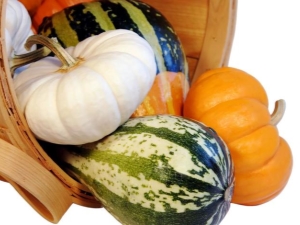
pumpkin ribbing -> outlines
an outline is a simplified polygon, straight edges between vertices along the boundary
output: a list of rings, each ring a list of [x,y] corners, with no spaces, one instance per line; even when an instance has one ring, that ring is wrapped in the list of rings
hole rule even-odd
[[[65,144],[81,144],[98,140],[110,133],[127,120],[139,105],[151,87],[154,79],[156,70],[153,50],[145,40],[132,31],[120,30],[108,31],[99,35],[87,38],[74,47],[63,49],[67,60],[61,60],[65,57],[47,57],[30,64],[28,68],[14,78],[14,86],[21,110],[25,114],[28,125],[37,138],[51,142]],[[55,55],[57,49],[53,48]],[[39,35],[39,37],[49,38]]]
[[[246,205],[255,205],[264,203],[274,198],[282,191],[289,179],[291,172],[293,163],[291,150],[289,146],[279,134],[276,126],[282,117],[285,109],[285,104],[284,100],[277,100],[274,112],[270,114],[268,108],[268,98],[265,89],[256,78],[241,70],[233,68],[225,67],[208,71],[198,77],[191,87],[184,105],[184,116],[200,121],[213,128],[223,139],[229,147],[235,166],[235,174],[236,186],[232,201],[234,203]]]

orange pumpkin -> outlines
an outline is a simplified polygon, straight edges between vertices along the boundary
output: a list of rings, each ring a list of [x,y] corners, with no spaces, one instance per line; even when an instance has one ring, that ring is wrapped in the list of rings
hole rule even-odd
[[[225,67],[208,71],[200,76],[192,85],[187,95],[184,105],[183,116],[200,121],[214,129],[222,138],[226,143],[231,153],[235,168],[235,187],[232,202],[245,205],[256,205],[264,203],[274,198],[282,191],[289,179],[292,169],[292,162],[293,162],[291,150],[288,144],[279,134],[276,125],[280,120],[283,115],[284,109],[284,100],[278,100],[276,109],[271,116],[268,110],[268,100],[267,95],[263,87],[257,79],[243,71],[233,68]]]
[[[43,1],[42,2],[39,7],[38,7],[36,11],[32,16],[32,20],[33,26],[35,29],[36,30],[38,30],[38,27],[42,22],[44,18],[45,17],[53,15],[53,14],[62,10],[67,7],[77,4],[85,2],[90,2],[94,0],[40,0],[39,2]],[[29,2],[33,0],[27,0]],[[26,0],[22,0],[24,1]]]
[[[33,16],[37,10],[40,5],[41,5],[44,0],[19,0],[25,7],[29,13],[31,17],[32,16]]]
[[[185,97],[189,87],[189,85],[185,75],[181,72],[175,72],[165,71],[156,75],[156,77],[152,87],[144,100],[136,110],[131,117],[145,116],[146,115],[169,114],[181,116],[182,114],[182,110]]]

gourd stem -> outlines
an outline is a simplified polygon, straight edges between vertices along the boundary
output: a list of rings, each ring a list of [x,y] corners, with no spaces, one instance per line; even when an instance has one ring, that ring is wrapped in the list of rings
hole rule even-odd
[[[271,124],[275,126],[280,122],[284,115],[285,110],[286,106],[285,101],[282,99],[275,101],[275,107],[273,113],[271,115]]]
[[[27,40],[25,44],[25,48],[28,49],[29,49],[35,44],[40,44],[48,48],[55,54],[57,58],[59,58],[62,63],[64,68],[69,68],[77,64],[77,60],[75,59],[68,53],[66,51],[55,39],[46,37],[47,36],[39,35],[31,35]]]
[[[15,70],[20,67],[31,63],[39,60],[47,56],[51,53],[51,50],[46,47],[42,47],[34,51],[31,51],[31,52],[19,55],[14,55],[14,57],[13,58],[9,60],[10,67],[10,71],[13,76]]]
[[[225,201],[230,202],[231,202],[233,194],[234,185],[235,181],[233,180],[231,184],[229,185],[225,191],[224,196]]]
[[[44,47],[28,53],[20,55],[15,55],[15,56],[10,63],[12,75],[14,71],[14,70],[19,67],[39,60],[47,56],[52,52],[56,55],[56,56],[61,62],[63,64],[61,68],[63,70],[67,70],[71,68],[79,62],[79,60],[75,59],[60,45],[56,39],[47,37],[42,35],[32,35],[26,40],[25,47],[28,51],[34,44],[39,44],[44,46]]]

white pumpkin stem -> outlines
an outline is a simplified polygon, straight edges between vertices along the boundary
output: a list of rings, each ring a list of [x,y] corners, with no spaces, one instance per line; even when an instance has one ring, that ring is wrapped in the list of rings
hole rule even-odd
[[[9,60],[10,70],[11,74],[13,75],[15,70],[20,67],[31,63],[39,60],[47,56],[51,53],[51,50],[45,47],[43,47],[33,51],[24,54],[18,55],[14,55],[14,57],[13,58]]]
[[[282,99],[275,101],[275,107],[273,113],[271,115],[271,124],[275,126],[280,122],[284,115],[286,106],[285,101]]]
[[[57,39],[53,38],[49,38],[45,36],[41,35],[33,35],[27,38],[25,45],[25,48],[29,50],[34,44],[39,44],[44,46],[44,47],[28,53],[20,55],[15,55],[15,56],[10,63],[10,68],[13,75],[14,70],[19,67],[39,60],[47,56],[52,52],[56,55],[56,56],[62,63],[63,64],[61,68],[63,70],[67,70],[78,64],[79,60],[74,58],[58,43]]]

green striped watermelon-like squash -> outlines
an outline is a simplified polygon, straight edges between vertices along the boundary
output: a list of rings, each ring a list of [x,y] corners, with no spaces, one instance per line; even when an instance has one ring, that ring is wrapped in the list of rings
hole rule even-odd
[[[79,42],[90,36],[99,34],[108,30],[119,29],[126,29],[131,30],[147,40],[154,50],[157,67],[157,75],[152,89],[147,97],[134,114],[134,116],[141,116],[155,114],[167,114],[182,115],[182,106],[189,87],[188,66],[185,54],[181,43],[175,31],[170,23],[164,16],[164,15],[148,4],[141,1],[133,0],[99,0],[94,2],[83,3],[68,7],[61,11],[54,14],[50,17],[45,17],[41,25],[39,26],[38,33],[49,37],[56,37],[60,44],[64,47],[74,46]],[[178,85],[173,85],[175,81]]]
[[[126,29],[131,30],[147,40],[155,51],[158,73],[162,71],[180,72],[187,74],[187,68],[185,56],[179,39],[169,21],[158,11],[146,3],[134,0],[97,0],[99,1],[77,4],[67,8],[49,17],[44,18],[43,23],[39,26],[38,33],[42,34],[49,37],[56,37],[61,45],[64,47],[74,46],[79,42],[93,35],[99,34],[108,30],[119,29]]]
[[[123,224],[128,225],[202,225],[219,224],[225,216],[229,209],[234,184],[233,171],[233,166],[229,151],[220,137],[210,128],[200,123],[176,116],[168,115],[157,115],[130,119],[113,133],[100,141],[80,146],[65,146],[58,151],[60,165],[73,176],[88,187],[94,195],[113,216]]]

